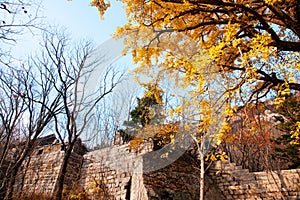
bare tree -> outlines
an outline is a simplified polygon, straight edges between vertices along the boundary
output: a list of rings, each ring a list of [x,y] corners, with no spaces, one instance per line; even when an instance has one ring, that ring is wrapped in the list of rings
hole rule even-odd
[[[3,181],[7,187],[6,190],[5,199],[12,199],[17,175],[19,170],[22,165],[24,160],[29,156],[33,148],[35,147],[37,138],[42,134],[45,129],[50,123],[53,118],[53,116],[60,112],[61,95],[55,92],[51,81],[48,81],[51,73],[53,73],[53,70],[45,69],[38,60],[32,59],[20,69],[10,67],[10,69],[2,72],[0,80],[2,88],[1,88],[6,94],[5,101],[9,103],[6,106],[2,101],[1,116],[3,127],[7,126],[5,133],[6,139],[5,146],[12,142],[9,138],[13,139],[12,135],[20,137],[19,143],[14,143],[19,147],[9,153],[9,147],[2,152],[2,158],[3,162],[9,160],[11,164],[6,168]],[[5,156],[10,153],[13,154],[13,160]],[[11,112],[6,112],[4,108],[11,109]],[[15,134],[20,133],[19,136]]]
[[[46,57],[50,58],[51,64],[55,69],[58,75],[49,79],[49,81],[53,84],[56,91],[61,97],[63,105],[63,111],[58,115],[54,115],[56,132],[63,145],[65,152],[55,191],[55,199],[61,199],[62,197],[63,186],[67,170],[68,162],[75,144],[78,139],[82,135],[92,127],[93,127],[94,117],[94,109],[99,102],[104,99],[104,97],[111,93],[118,83],[122,80],[123,74],[110,67],[102,75],[99,75],[99,87],[97,91],[89,92],[88,80],[93,71],[101,61],[101,59],[91,57],[93,50],[92,46],[90,42],[82,42],[74,46],[69,45],[69,39],[64,33],[56,32],[53,34],[47,34],[44,38],[44,43],[46,51]]]
[[[110,145],[115,132],[118,126],[118,123],[115,115],[113,111],[115,105],[113,104],[114,98],[115,97],[111,94],[105,97],[99,104],[96,108],[95,113],[95,131],[99,134],[93,134],[89,135],[88,140],[89,138],[89,146],[96,148],[101,148],[106,147]]]
[[[110,145],[117,130],[122,130],[127,129],[126,122],[130,121],[130,112],[134,107],[136,103],[136,97],[140,91],[141,87],[134,81],[134,79],[132,75],[127,74],[124,78],[121,84],[116,87],[113,93],[108,96],[102,101],[100,103],[96,110],[97,126],[99,134],[91,141],[91,144],[98,148],[104,147]]]
[[[0,1],[0,15],[1,13],[0,22],[0,40],[1,44],[0,51],[0,60],[2,63],[6,63],[9,61],[5,61],[5,58],[8,59],[12,56],[9,50],[10,45],[15,44],[26,31],[33,33],[35,29],[42,29],[40,18],[38,17],[40,4],[36,1],[32,0],[25,1],[15,0],[11,0],[9,1]]]
[[[1,70],[0,74],[0,137],[0,183],[0,196],[4,198],[7,187],[8,178],[7,180],[7,170],[12,166],[15,161],[13,154],[10,150],[16,147],[16,143],[19,138],[20,126],[22,116],[23,117],[26,110],[25,102],[24,102],[19,93],[15,93],[10,89],[14,87],[19,89],[17,90],[21,92],[21,85],[14,78],[14,76],[9,76]]]

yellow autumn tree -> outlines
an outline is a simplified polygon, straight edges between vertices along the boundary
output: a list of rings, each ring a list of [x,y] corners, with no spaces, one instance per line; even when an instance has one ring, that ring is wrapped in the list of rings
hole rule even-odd
[[[227,128],[226,116],[232,117],[236,105],[246,105],[250,102],[256,102],[271,95],[276,95],[276,103],[280,104],[291,90],[300,90],[300,85],[297,80],[300,67],[299,59],[300,43],[300,12],[298,0],[216,0],[212,1],[202,0],[121,0],[124,4],[128,19],[127,23],[116,31],[116,36],[125,38],[126,48],[123,53],[131,53],[134,61],[140,66],[137,72],[149,75],[157,82],[167,77],[173,79],[175,83],[189,91],[187,96],[183,96],[181,103],[171,114],[180,116],[188,122],[185,126],[186,130],[199,128],[195,133],[211,133],[217,145],[224,137]],[[101,15],[106,4],[103,0],[97,6]],[[204,135],[199,134],[201,138],[193,138],[203,140]],[[213,127],[221,127],[214,131]],[[200,200],[204,196],[200,194]],[[194,121],[198,121],[199,126]],[[219,126],[220,122],[223,126]]]
[[[300,45],[300,12],[298,0],[218,0],[214,1],[200,0],[120,0],[125,5],[128,21],[123,27],[117,29],[116,36],[125,38],[126,48],[123,53],[131,53],[135,62],[140,64],[139,73],[150,74],[155,66],[157,75],[167,74],[175,79],[176,83],[179,79],[184,87],[188,88],[193,87],[194,100],[205,101],[208,93],[205,92],[210,84],[211,80],[217,77],[220,81],[219,87],[222,95],[222,100],[228,107],[221,112],[232,113],[235,105],[243,105],[248,102],[252,102],[272,95],[277,96],[275,102],[279,104],[284,101],[285,96],[292,90],[300,90],[298,78],[300,66],[299,57]],[[103,1],[93,1],[92,5],[97,6],[102,16],[108,4]],[[211,61],[209,67],[199,60],[199,52],[204,52]]]

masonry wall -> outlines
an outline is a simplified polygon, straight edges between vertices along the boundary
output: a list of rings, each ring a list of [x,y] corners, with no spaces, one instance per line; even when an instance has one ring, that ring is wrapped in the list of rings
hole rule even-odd
[[[152,150],[152,143],[147,143],[143,145],[136,151],[130,151],[129,144],[121,145],[115,145],[111,147],[106,148],[90,152],[84,155],[84,160],[81,171],[81,178],[79,182],[79,186],[84,189],[87,194],[93,198],[91,199],[97,199],[104,196],[109,197],[111,199],[130,199],[130,191],[132,179],[133,172],[141,172],[142,166],[142,159],[141,155]]]
[[[143,161],[142,155],[152,150],[152,143],[147,143],[136,151],[131,151],[128,144],[122,145],[118,145],[86,153],[84,156],[73,152],[68,167],[65,184],[66,188],[73,188],[77,187],[82,188],[91,199],[100,199],[104,197],[107,199],[131,199],[135,200],[158,199],[165,199],[164,196],[172,197],[174,199],[182,199],[189,200],[198,199],[199,174],[197,161],[193,160],[189,155],[185,155],[170,165],[154,172],[142,173]],[[288,170],[284,170],[277,172],[250,172],[232,163],[224,163],[216,162],[211,168],[206,179],[206,200],[225,199],[247,200],[256,199],[283,199],[300,200],[300,169]],[[54,145],[47,145],[35,150],[30,158],[24,164],[23,168],[17,177],[16,190],[23,196],[29,196],[33,194],[41,194],[52,195],[56,184],[64,153],[61,149],[61,145],[56,144]]]
[[[177,200],[198,200],[200,195],[199,186],[200,173],[199,168],[199,162],[193,157],[188,153],[186,153],[169,165],[163,168],[151,172],[147,172],[142,174],[138,173],[133,175],[131,199],[134,200],[164,200],[168,199]],[[205,192],[204,200],[223,200],[225,199],[222,194],[218,187],[216,187],[210,177],[206,175],[205,180],[205,184],[204,188]]]
[[[61,145],[48,145],[38,149],[33,152],[31,156],[27,158],[22,167],[18,175],[16,185],[15,185],[17,193],[22,193],[22,196],[29,196],[35,193],[37,194],[41,193],[46,194],[52,194],[54,190],[63,157],[64,154],[63,151],[60,151]]]
[[[15,187],[16,195],[30,197],[36,194],[42,194],[48,196],[52,195],[56,186],[59,173],[61,168],[64,155],[61,144],[56,144],[54,145],[48,145],[37,148],[25,161],[17,177]],[[67,169],[67,173],[65,177],[65,189],[72,188],[75,184],[76,186],[80,176],[80,171],[83,159],[83,156],[76,153],[72,152],[68,165]]]
[[[199,171],[197,170],[199,166],[195,159],[190,156],[186,153],[169,165],[161,169],[151,172],[144,173],[143,176],[144,184],[147,191],[147,199],[173,199],[180,200],[178,199],[190,200],[199,199]]]
[[[300,169],[287,170],[283,170],[276,172],[250,172],[246,169],[242,169],[241,166],[237,166],[233,163],[226,163],[216,162],[210,170],[210,175],[214,181],[217,186],[219,187],[226,199],[244,200],[259,199],[266,199],[271,200],[276,199],[299,200],[300,198]]]

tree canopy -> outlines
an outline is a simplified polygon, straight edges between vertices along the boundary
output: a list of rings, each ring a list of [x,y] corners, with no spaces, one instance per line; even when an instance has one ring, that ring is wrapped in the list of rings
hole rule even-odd
[[[300,90],[299,78],[300,24],[300,6],[297,0],[217,0],[213,1],[203,0],[121,0],[126,10],[128,21],[123,27],[117,29],[116,37],[124,37],[126,46],[125,53],[131,52],[135,62],[140,64],[138,72],[148,75],[156,81],[164,78],[164,74],[174,78],[175,82],[192,92],[192,97],[184,104],[189,106],[193,102],[197,105],[203,120],[216,104],[211,102],[209,107],[206,100],[211,99],[211,90],[214,90],[215,100],[223,100],[220,106],[227,105],[223,111],[214,108],[214,112],[222,112],[230,116],[234,110],[235,105],[244,105],[271,97],[276,97],[275,101],[276,105],[282,103],[291,90]],[[99,9],[101,16],[110,5],[103,0],[90,3]]]
[[[248,84],[255,88],[252,92],[262,92],[266,89],[270,89],[276,86],[284,84],[291,89],[300,90],[300,85],[296,81],[294,75],[299,69],[298,59],[300,47],[299,42],[300,30],[299,26],[300,10],[298,0],[263,0],[253,1],[245,0],[241,1],[221,0],[214,1],[200,0],[152,0],[148,1],[138,0],[131,1],[121,0],[125,5],[128,19],[128,23],[117,30],[117,34],[125,36],[128,47],[132,48],[134,60],[142,64],[156,64],[161,61],[165,68],[169,68],[193,75],[200,76],[197,72],[199,67],[187,62],[192,59],[179,54],[172,46],[185,47],[185,51],[189,51],[191,57],[201,48],[209,51],[210,55],[213,60],[216,72],[222,73],[226,77],[236,77],[239,81],[235,83],[236,89]],[[97,1],[91,4],[97,6],[100,11],[104,11],[109,5],[102,1]],[[189,45],[190,40],[194,40],[197,46],[196,50]],[[163,55],[164,60],[149,60]]]

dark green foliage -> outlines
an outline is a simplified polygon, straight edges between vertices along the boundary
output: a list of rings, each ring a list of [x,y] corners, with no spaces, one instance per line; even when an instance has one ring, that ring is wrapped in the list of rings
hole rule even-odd
[[[278,123],[277,127],[284,133],[279,137],[273,141],[278,145],[275,149],[276,151],[275,157],[279,157],[281,159],[285,160],[289,164],[289,168],[300,168],[300,144],[290,144],[294,140],[291,136],[291,131],[296,131],[297,124],[300,120],[300,95],[298,92],[296,95],[292,95],[287,97],[284,103],[277,108],[277,112],[281,115],[274,118]]]
[[[119,132],[123,142],[127,143],[128,142],[135,137],[133,136],[135,135],[128,133],[127,133],[122,129],[118,130],[118,132]]]
[[[128,142],[134,138],[138,134],[138,130],[142,127],[146,127],[151,122],[155,122],[159,121],[159,116],[161,116],[161,111],[160,111],[162,100],[163,91],[160,88],[157,84],[149,84],[145,86],[146,90],[143,97],[141,98],[137,98],[137,106],[130,112],[131,120],[126,121],[125,120],[123,124],[126,128],[125,130],[123,129],[118,130],[119,133],[120,131],[120,135],[125,143]]]
[[[150,122],[154,116],[159,114],[158,109],[159,105],[160,107],[163,92],[162,91],[156,84],[152,84],[148,86],[147,85],[147,90],[142,98],[137,98],[138,103],[137,105],[130,113],[132,121],[136,124],[140,123],[143,127],[147,126]]]
[[[288,132],[295,130],[297,121],[300,121],[300,96],[297,92],[297,95],[293,95],[288,97],[287,98],[283,104],[277,109],[278,113],[283,116],[277,116],[276,118],[280,123],[278,124],[278,128],[281,130]]]
[[[155,105],[156,102],[150,98],[145,98],[145,97],[141,99],[137,98],[138,104],[135,108],[135,109],[130,112],[131,117],[133,122],[136,123],[141,123],[143,127],[149,124],[150,120],[150,119],[149,115],[150,111],[149,109],[152,104]]]

